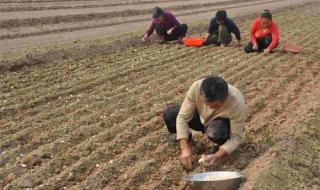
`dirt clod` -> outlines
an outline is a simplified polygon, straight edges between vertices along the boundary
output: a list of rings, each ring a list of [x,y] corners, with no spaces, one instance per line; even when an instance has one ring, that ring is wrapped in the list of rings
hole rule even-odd
[[[10,173],[9,175],[4,178],[4,183],[7,184],[16,179],[16,175],[14,173]]]
[[[23,180],[19,181],[18,186],[22,188],[31,188],[33,186],[32,182],[28,179],[21,179]]]

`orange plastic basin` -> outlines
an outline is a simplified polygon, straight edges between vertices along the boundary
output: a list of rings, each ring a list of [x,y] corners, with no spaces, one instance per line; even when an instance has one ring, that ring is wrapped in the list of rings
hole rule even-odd
[[[183,42],[185,46],[198,47],[202,46],[204,44],[204,40],[200,38],[195,38],[189,37],[191,38],[185,38],[184,37]]]

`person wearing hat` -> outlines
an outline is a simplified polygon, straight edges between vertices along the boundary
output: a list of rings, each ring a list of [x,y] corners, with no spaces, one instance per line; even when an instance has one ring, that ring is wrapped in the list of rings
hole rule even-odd
[[[235,87],[229,84],[223,79],[217,76],[212,75],[193,83],[189,89],[181,106],[177,105],[170,106],[164,111],[163,115],[164,121],[170,134],[176,134],[176,138],[180,141],[181,153],[180,159],[183,165],[188,168],[192,168],[192,152],[189,143],[192,138],[190,129],[201,132],[207,136],[214,144],[209,154],[205,158],[205,164],[208,166],[215,165],[217,161],[233,152],[241,143],[244,131],[246,110],[245,102],[243,94]]]
[[[213,44],[218,45],[224,47],[231,43],[232,39],[232,37],[231,33],[233,33],[236,37],[238,41],[238,45],[241,46],[241,36],[240,31],[236,24],[229,18],[228,19],[227,14],[225,10],[220,10],[216,12],[216,16],[211,19],[208,31],[205,37],[205,41],[204,45],[209,45]]]
[[[272,20],[272,15],[269,10],[265,10],[261,15],[261,17],[256,19],[251,25],[250,42],[245,46],[244,50],[246,53],[257,52],[263,52],[264,54],[268,54],[273,51],[272,50],[278,46],[279,40],[279,32],[277,24]]]
[[[177,20],[175,16],[169,12],[164,12],[161,8],[157,7],[155,7],[152,12],[153,18],[151,24],[149,28],[141,40],[145,43],[154,31],[155,29],[157,34],[160,38],[162,43],[166,42],[167,41],[172,41],[176,40],[181,41],[183,37],[185,37],[188,27],[186,24],[180,24]]]

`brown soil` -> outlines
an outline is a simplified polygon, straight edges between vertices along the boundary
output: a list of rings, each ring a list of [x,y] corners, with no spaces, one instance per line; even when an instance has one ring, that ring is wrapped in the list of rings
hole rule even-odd
[[[276,160],[285,157],[292,166],[299,169],[308,168],[313,176],[317,174],[317,170],[312,170],[309,162],[294,162],[282,148],[288,146],[284,142],[303,142],[295,131],[297,124],[308,122],[310,112],[319,106],[319,76],[320,40],[318,39],[320,10],[317,4],[276,11],[274,17],[281,28],[281,39],[303,46],[304,50],[298,55],[282,52],[281,47],[268,57],[255,54],[246,55],[234,42],[227,50],[215,47],[191,48],[173,44],[161,45],[155,43],[141,44],[137,36],[123,35],[120,40],[109,38],[91,44],[68,46],[63,49],[40,51],[18,59],[7,58],[2,64],[3,72],[0,78],[1,97],[0,108],[0,189],[21,189],[25,188],[48,189],[189,189],[183,178],[189,172],[197,172],[207,170],[196,163],[191,171],[184,171],[179,162],[179,146],[170,144],[160,113],[170,103],[181,102],[189,86],[195,81],[209,74],[216,73],[224,77],[227,81],[236,86],[244,93],[249,110],[244,143],[216,169],[221,170],[234,170],[244,172],[248,181],[242,185],[243,189],[262,188],[270,177],[276,166],[288,166]],[[197,134],[193,147],[195,161],[211,146],[206,137]],[[243,43],[248,39],[248,28],[254,16],[237,18],[244,38]],[[298,179],[299,185],[317,185],[316,177],[308,176],[303,179]],[[190,33],[197,35],[205,31],[206,25],[195,27]],[[306,154],[317,159],[316,154],[310,154],[318,149],[314,139],[311,153]],[[303,30],[297,20],[302,20],[307,23]],[[287,169],[293,173],[293,180],[296,171]],[[280,184],[272,189],[281,189]],[[308,146],[298,148],[300,156],[300,150]],[[315,132],[310,137],[317,137]],[[307,126],[314,126],[316,122]]]

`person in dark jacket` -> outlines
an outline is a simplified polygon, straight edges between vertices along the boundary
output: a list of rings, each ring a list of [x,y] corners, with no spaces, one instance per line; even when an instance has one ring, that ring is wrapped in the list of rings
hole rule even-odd
[[[211,19],[210,24],[208,31],[208,32],[205,37],[205,41],[204,45],[209,45],[213,44],[218,45],[224,47],[231,43],[232,39],[232,37],[231,33],[233,33],[236,37],[238,41],[238,45],[241,46],[241,36],[240,31],[236,24],[229,18],[228,19],[227,14],[225,10],[221,10],[217,11],[216,16]]]
[[[163,43],[167,41],[172,41],[176,40],[181,41],[183,37],[185,37],[188,27],[186,24],[180,24],[177,20],[175,16],[169,12],[165,11],[158,7],[155,7],[152,12],[153,18],[151,24],[149,28],[141,40],[145,43],[155,30],[161,41]]]

